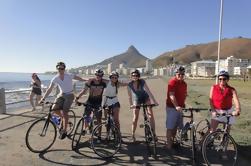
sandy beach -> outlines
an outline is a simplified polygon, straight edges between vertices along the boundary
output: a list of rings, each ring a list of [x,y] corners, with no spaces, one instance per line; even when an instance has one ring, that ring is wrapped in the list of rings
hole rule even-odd
[[[49,165],[191,165],[191,152],[189,148],[185,148],[173,155],[164,148],[165,138],[165,116],[166,118],[165,110],[166,88],[167,86],[163,79],[156,78],[154,79],[148,79],[147,83],[158,102],[159,106],[154,108],[154,112],[156,124],[156,130],[159,140],[157,146],[157,159],[155,160],[147,155],[147,149],[144,142],[143,133],[143,128],[139,128],[139,124],[143,122],[141,114],[138,124],[138,127],[136,133],[137,143],[131,143],[130,138],[131,129],[132,113],[129,109],[129,102],[126,87],[121,87],[119,90],[119,98],[121,105],[120,119],[121,125],[121,130],[125,143],[123,143],[120,151],[116,154],[114,158],[110,160],[102,160],[88,147],[82,149],[81,155],[71,150],[71,140],[67,139],[61,140],[57,139],[55,143],[50,150],[44,153],[38,154],[33,153],[28,150],[25,144],[25,135],[28,128],[34,120],[45,115],[45,112],[41,112],[41,110],[31,112],[28,110],[21,110],[21,112],[4,115],[0,115],[0,166],[7,166],[32,165],[42,166]],[[80,117],[83,111],[83,107],[75,107],[74,110],[76,114]],[[240,159],[241,162],[237,165],[249,165],[244,159]],[[39,145],[39,140],[37,142]]]

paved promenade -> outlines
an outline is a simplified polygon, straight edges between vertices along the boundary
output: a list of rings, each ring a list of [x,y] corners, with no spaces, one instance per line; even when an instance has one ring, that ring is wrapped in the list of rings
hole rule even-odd
[[[191,165],[191,152],[189,148],[183,148],[173,153],[171,153],[164,148],[165,132],[165,111],[166,83],[159,79],[150,79],[146,82],[152,91],[160,105],[154,108],[154,112],[156,124],[156,129],[159,140],[157,146],[157,158],[156,160],[151,157],[148,157],[147,150],[144,141],[143,132],[143,128],[139,128],[139,126],[143,121],[141,115],[140,117],[136,134],[137,143],[132,143],[130,139],[132,114],[129,109],[128,95],[125,87],[119,88],[119,98],[121,103],[120,120],[124,144],[123,142],[121,149],[118,154],[116,154],[114,158],[109,160],[101,160],[88,146],[80,150],[80,154],[71,150],[71,140],[67,138],[63,140],[56,139],[55,143],[49,151],[39,154],[33,153],[28,150],[25,144],[25,135],[28,128],[34,120],[45,115],[45,112],[38,110],[32,112],[28,110],[21,110],[18,112],[12,113],[5,115],[0,115],[0,166],[21,166],[30,165],[34,166],[75,165],[122,165],[120,166],[129,165]],[[79,117],[83,111],[83,107],[77,107],[73,109]],[[249,165],[242,158],[239,165]],[[39,145],[39,140],[36,141]]]

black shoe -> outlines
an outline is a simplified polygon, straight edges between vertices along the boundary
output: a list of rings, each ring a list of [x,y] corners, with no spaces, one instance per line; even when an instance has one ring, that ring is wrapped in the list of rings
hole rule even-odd
[[[64,139],[66,138],[67,134],[66,132],[62,131],[61,133],[60,131],[59,139],[63,140]]]
[[[86,136],[84,135],[88,132],[86,130],[82,130],[82,131],[81,135],[84,136]]]

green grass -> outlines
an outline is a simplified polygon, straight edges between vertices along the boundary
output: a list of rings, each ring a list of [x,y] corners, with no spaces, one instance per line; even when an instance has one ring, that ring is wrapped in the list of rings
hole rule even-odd
[[[245,149],[249,149],[244,147],[250,147],[251,145],[251,99],[251,81],[247,82],[244,82],[240,80],[230,80],[229,82],[230,86],[233,86],[237,91],[241,105],[241,114],[240,116],[236,118],[236,122],[232,127],[231,134],[239,145]],[[215,84],[215,80],[196,80],[186,79],[186,81],[188,85],[188,96],[186,100],[186,107],[206,108],[210,108],[209,105],[209,92],[212,85]],[[199,117],[202,119],[205,118],[210,118],[209,114],[206,112],[202,112]],[[163,78],[166,82],[169,78]],[[251,153],[251,149],[249,148],[250,150],[249,154]]]

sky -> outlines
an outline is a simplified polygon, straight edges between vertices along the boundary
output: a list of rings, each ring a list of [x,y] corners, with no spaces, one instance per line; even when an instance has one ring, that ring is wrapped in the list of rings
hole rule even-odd
[[[166,52],[181,48],[191,44],[197,44],[218,41],[219,31],[220,0],[0,0],[0,72],[36,72],[55,71],[55,66],[57,62],[61,61],[65,62],[68,68],[71,68],[95,64],[113,56],[123,53],[132,45],[136,47],[141,54],[151,59],[155,58]],[[224,0],[222,38],[232,38],[240,36],[248,38],[251,38],[251,13],[250,8],[251,4],[251,0]]]

